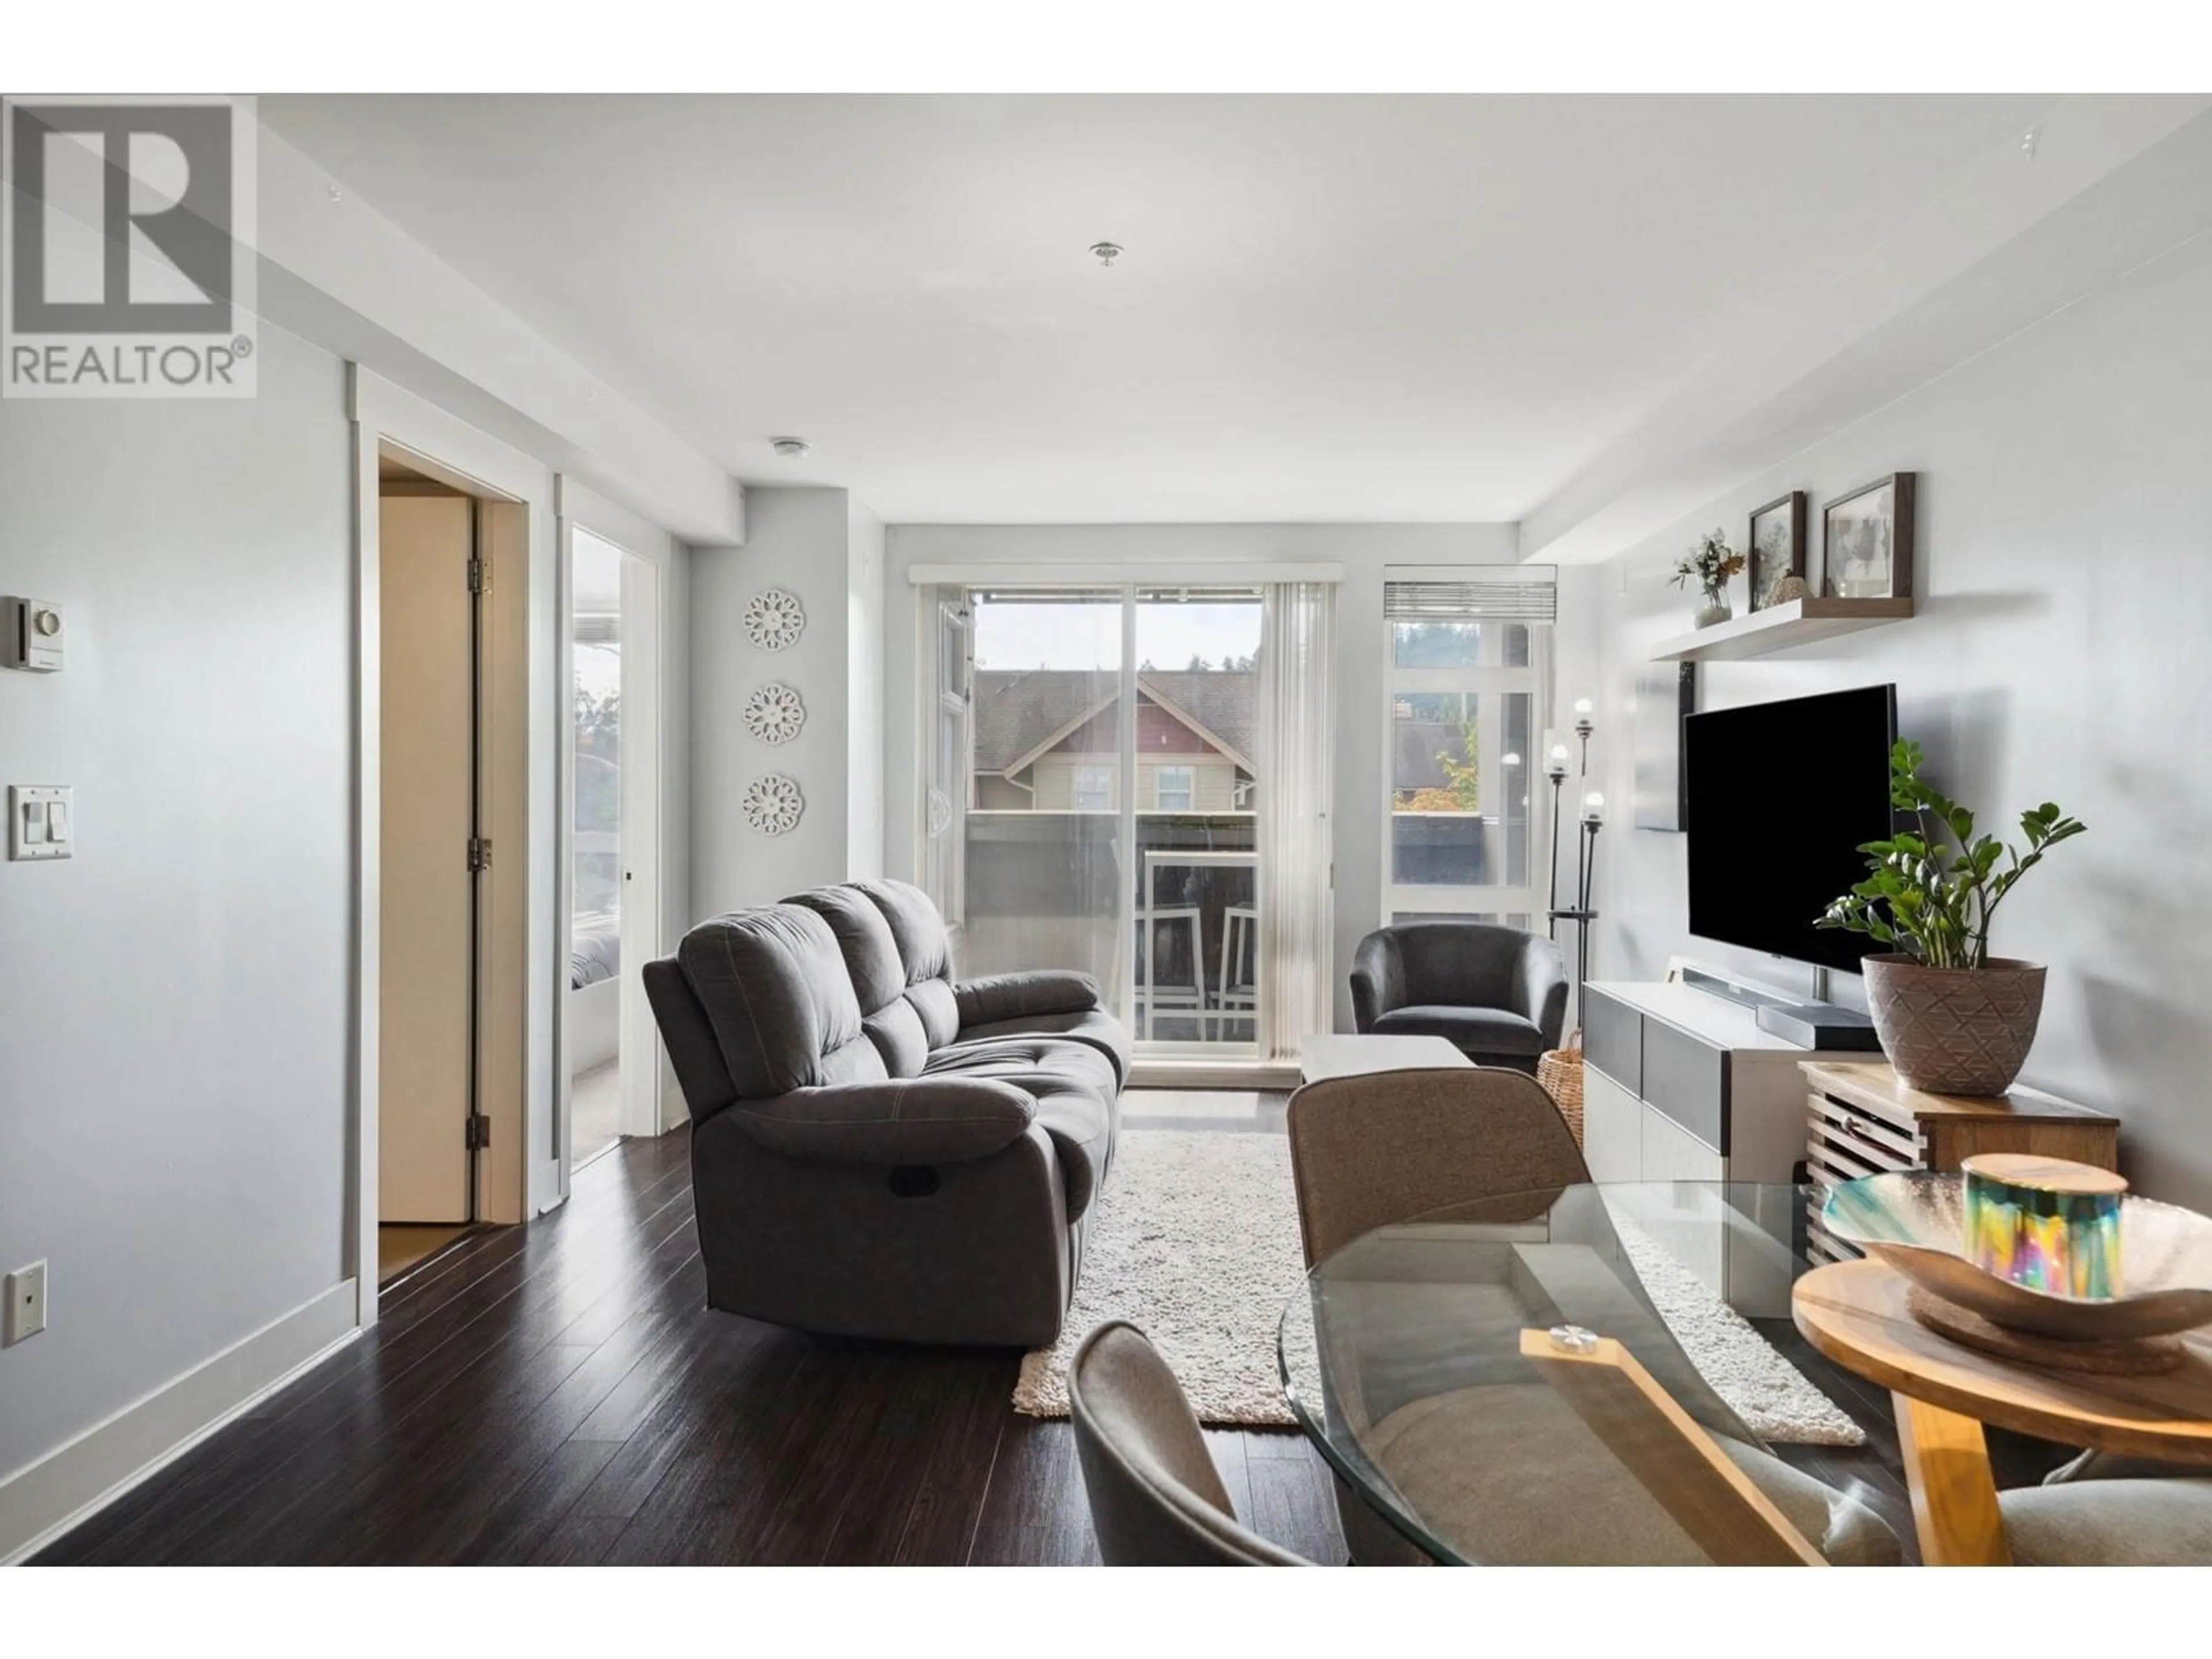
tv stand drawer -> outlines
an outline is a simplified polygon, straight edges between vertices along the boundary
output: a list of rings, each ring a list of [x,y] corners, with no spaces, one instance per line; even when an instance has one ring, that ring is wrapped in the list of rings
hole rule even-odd
[[[1643,1032],[1643,1098],[1698,1140],[1724,1153],[1729,1151],[1729,1122],[1730,1066],[1729,1051],[1657,1019],[1645,1019]]]

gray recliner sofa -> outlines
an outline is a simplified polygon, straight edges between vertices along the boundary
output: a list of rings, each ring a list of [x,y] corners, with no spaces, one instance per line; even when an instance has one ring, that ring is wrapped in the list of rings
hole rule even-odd
[[[691,930],[673,956],[645,964],[644,983],[691,1115],[695,1205],[712,1307],[817,1333],[929,1343],[1036,1347],[1054,1341],[1077,1281],[1086,1224],[1111,1170],[1128,1042],[1088,975],[1056,970],[956,981],[945,927],[928,896],[906,884],[878,881],[817,890],[776,905],[713,918]]]
[[[1395,925],[1365,935],[1356,950],[1350,981],[1358,1031],[1444,1036],[1476,1063],[1534,1072],[1542,1054],[1560,1045],[1569,984],[1559,948],[1546,937],[1515,928],[1474,921],[1445,921]]]

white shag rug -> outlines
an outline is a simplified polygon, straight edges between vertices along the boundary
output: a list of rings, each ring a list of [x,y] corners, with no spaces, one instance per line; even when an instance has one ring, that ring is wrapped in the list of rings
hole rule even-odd
[[[1711,1289],[1629,1218],[1614,1213],[1610,1219],[1645,1292],[1696,1370],[1753,1434],[1765,1442],[1849,1446],[1865,1444],[1864,1431]]]
[[[1279,1383],[1276,1354],[1276,1322],[1305,1277],[1287,1139],[1274,1133],[1131,1128],[1120,1139],[1111,1176],[1086,1238],[1078,1289],[1055,1346],[1024,1355],[1012,1401],[1018,1413],[1045,1418],[1066,1418],[1066,1368],[1083,1339],[1099,1324],[1120,1317],[1144,1330],[1173,1367],[1200,1421],[1213,1425],[1295,1426]]]
[[[1304,1273],[1286,1139],[1278,1134],[1133,1129],[1121,1137],[1112,1176],[1086,1240],[1080,1284],[1056,1345],[1024,1356],[1012,1402],[1018,1413],[1043,1418],[1066,1418],[1066,1368],[1084,1336],[1104,1321],[1123,1318],[1146,1332],[1173,1367],[1200,1421],[1213,1425],[1293,1426],[1277,1364],[1277,1323]],[[1743,1319],[1640,1230],[1616,1217],[1616,1230],[1651,1300],[1698,1370],[1755,1435],[1769,1442],[1855,1445],[1865,1439],[1858,1427]]]

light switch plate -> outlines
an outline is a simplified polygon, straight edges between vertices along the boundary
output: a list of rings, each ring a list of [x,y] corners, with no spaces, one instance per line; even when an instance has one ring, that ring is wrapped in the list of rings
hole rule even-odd
[[[15,786],[8,787],[9,859],[16,861],[73,859],[76,831],[73,804],[73,788],[64,786]]]
[[[0,1329],[5,1345],[12,1345],[40,1334],[46,1328],[47,1315],[46,1262],[42,1260],[4,1276],[4,1328]]]
[[[0,665],[40,672],[59,672],[63,666],[65,623],[62,605],[53,602],[12,597],[0,602]]]

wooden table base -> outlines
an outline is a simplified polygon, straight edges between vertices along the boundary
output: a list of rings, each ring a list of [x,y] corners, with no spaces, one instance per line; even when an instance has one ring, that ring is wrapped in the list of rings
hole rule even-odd
[[[1925,1565],[2009,1565],[2011,1562],[1982,1424],[1974,1419],[1893,1391],[1892,1397],[1921,1554]]]
[[[1880,1261],[1864,1261],[1820,1267],[1797,1281],[1792,1291],[1792,1311],[1800,1333],[1826,1358],[1892,1391],[1923,1557],[1930,1565],[2006,1565],[2009,1558],[1982,1425],[1985,1423],[2095,1450],[2212,1467],[2212,1329],[2181,1337],[2182,1358],[2170,1369],[2130,1374],[2053,1367],[2040,1344],[2035,1355],[1962,1342],[1926,1322],[1911,1304],[1910,1282]]]

